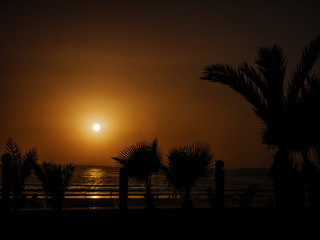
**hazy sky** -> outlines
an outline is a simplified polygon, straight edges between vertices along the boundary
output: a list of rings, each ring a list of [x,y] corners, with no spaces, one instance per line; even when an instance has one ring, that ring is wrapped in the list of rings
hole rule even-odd
[[[235,66],[244,61],[253,63],[257,48],[277,43],[283,47],[288,59],[288,71],[296,63],[304,46],[320,32],[320,1],[315,0],[295,1],[202,1],[163,1],[28,1],[1,2],[0,73],[0,102],[1,106],[0,129],[0,153],[4,153],[5,140],[10,136],[26,151],[31,147],[38,148],[40,160],[80,164],[113,164],[112,156],[116,156],[121,149],[140,140],[152,140],[156,137],[165,151],[172,146],[198,141],[208,142],[212,148],[216,159],[224,159],[226,167],[269,167],[272,162],[272,154],[260,141],[260,122],[244,99],[226,86],[199,80],[204,66],[216,63],[228,63]],[[91,128],[96,121],[101,124],[101,132],[93,132]]]

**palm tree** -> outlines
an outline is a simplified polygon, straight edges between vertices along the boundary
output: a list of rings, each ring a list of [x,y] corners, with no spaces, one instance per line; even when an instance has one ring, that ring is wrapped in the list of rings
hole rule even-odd
[[[62,165],[51,162],[43,162],[42,164],[38,164],[34,167],[36,175],[37,175],[43,187],[45,194],[51,208],[61,210],[62,208],[64,198],[66,190],[67,190],[71,183],[72,178],[75,166],[72,164],[68,164],[64,166],[60,166]]]
[[[168,160],[164,169],[164,173],[168,180],[169,184],[169,188],[173,188],[181,194],[183,198],[183,208],[192,208],[193,204],[191,198],[191,193],[193,188],[197,182],[201,178],[208,177],[212,176],[213,172],[213,154],[209,145],[208,144],[196,142],[191,144],[175,147],[169,149]]]
[[[318,140],[319,136],[320,120],[318,112],[320,108],[320,73],[313,73],[308,77],[306,86],[302,90],[301,94],[303,97],[303,101],[301,104],[301,108],[303,112],[300,116],[300,118],[306,117],[299,121],[307,120],[304,125],[304,129],[299,130],[303,133],[308,133],[313,132],[314,134],[310,135],[306,147],[301,151],[304,161],[302,165],[303,174],[302,172],[303,181],[306,186],[306,191],[308,194],[306,199],[309,206],[314,207],[319,207],[320,205],[320,149],[319,141]],[[314,156],[316,161],[312,162],[310,160],[310,155]]]
[[[21,149],[18,144],[14,142],[12,138],[7,138],[5,150],[11,155],[12,159],[11,164],[12,184],[12,188],[14,203],[14,208],[19,208],[24,197],[24,191],[26,184],[26,180],[30,175],[34,165],[35,165],[38,160],[37,149],[35,148],[30,148],[29,151],[23,154]]]
[[[118,157],[111,157],[121,165],[119,166],[126,168],[128,173],[129,182],[133,184],[139,182],[144,184],[146,191],[145,199],[146,201],[146,209],[151,209],[155,208],[153,195],[151,191],[151,186],[152,174],[158,172],[162,167],[164,158],[164,154],[158,144],[158,140],[154,138],[153,142],[141,141],[137,143],[126,148],[119,153]]]
[[[303,153],[308,151],[315,146],[319,146],[319,122],[320,118],[315,111],[319,106],[319,92],[314,96],[313,86],[317,82],[313,70],[314,66],[320,55],[320,35],[307,45],[304,49],[300,60],[297,64],[287,82],[285,81],[286,67],[286,60],[281,47],[277,45],[259,48],[257,51],[258,56],[255,61],[256,68],[245,62],[235,68],[227,64],[216,64],[205,67],[203,75],[201,79],[224,84],[230,87],[239,93],[251,104],[256,115],[262,120],[263,126],[262,140],[264,144],[277,149],[272,167],[271,175],[274,182],[276,202],[277,206],[285,206],[294,202],[293,199],[296,199],[295,182],[296,171],[293,167],[292,153],[297,152]],[[312,100],[317,100],[317,102],[311,104]]]

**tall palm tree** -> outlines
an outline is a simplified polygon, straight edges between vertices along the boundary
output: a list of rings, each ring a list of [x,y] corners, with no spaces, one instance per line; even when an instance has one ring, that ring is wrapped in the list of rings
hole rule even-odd
[[[286,60],[281,47],[277,45],[273,45],[269,47],[262,47],[257,50],[257,57],[255,60],[256,67],[252,66],[246,62],[241,63],[236,69],[228,64],[216,64],[205,67],[201,79],[224,84],[230,87],[239,93],[251,104],[256,115],[262,120],[263,126],[263,130],[262,139],[264,144],[277,149],[272,168],[272,177],[274,182],[276,202],[277,206],[285,206],[291,203],[296,194],[294,189],[295,179],[295,171],[292,167],[292,158],[291,153],[296,152],[306,152],[312,147],[319,146],[319,118],[315,111],[320,102],[318,92],[316,96],[312,96],[316,78],[313,72],[314,65],[320,56],[320,34],[304,48],[301,58],[287,81],[285,77],[286,71]],[[317,103],[310,103],[317,98]]]
[[[63,202],[66,190],[67,190],[71,183],[72,178],[75,166],[72,164],[68,164],[64,166],[60,166],[62,165],[51,162],[43,162],[42,164],[38,164],[34,167],[36,175],[37,175],[42,185],[47,199],[51,208],[61,210],[63,205]]]
[[[196,142],[191,144],[179,146],[180,147],[173,147],[169,149],[168,160],[164,169],[164,173],[167,178],[169,183],[169,187],[174,189],[182,195],[183,199],[183,208],[192,208],[193,204],[191,198],[191,193],[193,188],[196,184],[199,179],[204,177],[208,177],[212,176],[213,172],[213,154],[209,145],[208,144]]]
[[[119,166],[126,168],[128,173],[129,182],[133,184],[140,182],[144,184],[146,191],[145,199],[146,201],[146,209],[151,209],[155,208],[153,195],[151,191],[151,186],[152,174],[158,172],[162,167],[164,159],[164,154],[158,144],[158,140],[154,138],[153,142],[143,141],[138,142],[124,149],[119,153],[118,157],[111,157],[121,165]]]
[[[24,195],[23,195],[26,183],[26,179],[29,177],[34,166],[38,160],[37,149],[35,148],[30,148],[29,151],[24,154],[19,146],[12,138],[8,138],[6,142],[6,146],[5,148],[6,152],[10,154],[12,158],[11,164],[12,184],[12,188],[14,203],[14,208],[19,208],[23,199]]]

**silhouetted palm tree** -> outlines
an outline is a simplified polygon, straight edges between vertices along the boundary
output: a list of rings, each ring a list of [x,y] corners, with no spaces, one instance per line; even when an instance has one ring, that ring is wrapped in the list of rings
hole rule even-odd
[[[164,158],[164,154],[158,144],[158,140],[155,138],[153,142],[141,141],[137,143],[126,148],[119,153],[118,157],[112,157],[112,159],[116,160],[122,167],[126,168],[128,172],[129,182],[133,184],[140,182],[144,184],[146,191],[145,199],[146,201],[146,209],[151,209],[155,208],[153,195],[151,191],[151,184],[152,174],[158,172],[162,167],[163,162]]]
[[[11,166],[12,182],[12,188],[14,203],[14,208],[18,209],[24,197],[24,192],[26,180],[31,173],[34,165],[38,161],[37,148],[30,148],[29,151],[23,154],[21,149],[18,144],[14,142],[12,138],[7,138],[5,150],[12,156]]]
[[[271,173],[274,182],[276,202],[277,206],[285,206],[294,202],[295,196],[295,180],[296,170],[292,166],[293,161],[289,153],[296,152],[306,152],[312,147],[319,146],[320,138],[319,139],[320,127],[319,122],[320,118],[316,111],[320,105],[319,96],[319,91],[314,92],[314,85],[319,86],[319,80],[313,72],[313,68],[320,55],[320,36],[318,36],[305,47],[300,60],[294,69],[290,78],[285,83],[286,65],[286,60],[281,47],[277,45],[267,47],[259,48],[257,52],[258,56],[255,61],[256,68],[245,62],[235,68],[227,64],[217,64],[208,66],[204,69],[204,73],[202,79],[221,83],[229,86],[243,96],[252,106],[253,110],[263,123],[263,133],[262,135],[263,143],[271,147],[277,147],[277,152],[275,155]]]
[[[191,144],[175,147],[169,149],[168,160],[166,166],[163,171],[167,178],[169,183],[169,187],[174,189],[180,193],[183,198],[183,208],[192,208],[193,204],[191,199],[191,195],[192,189],[196,184],[199,179],[205,177],[209,177],[213,175],[213,154],[209,145],[208,144],[196,142]]]
[[[63,205],[63,202],[66,190],[67,190],[71,183],[72,178],[75,166],[72,164],[68,164],[64,166],[60,166],[62,165],[50,162],[43,162],[42,164],[38,164],[34,167],[36,175],[37,175],[42,185],[47,199],[51,208],[61,210]]]

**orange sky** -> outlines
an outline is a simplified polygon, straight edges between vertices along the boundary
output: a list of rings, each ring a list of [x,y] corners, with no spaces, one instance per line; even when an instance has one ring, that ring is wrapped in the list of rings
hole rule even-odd
[[[269,167],[272,162],[272,155],[260,142],[260,121],[251,110],[250,105],[236,93],[224,86],[200,80],[202,68],[213,63],[228,63],[235,66],[243,61],[253,62],[257,47],[278,43],[283,46],[288,58],[288,69],[295,64],[305,44],[320,33],[319,1],[240,1],[200,1],[105,1],[68,1],[64,3],[60,1],[27,1],[23,4],[11,3],[1,3],[0,74],[0,100],[1,104],[0,133],[1,153],[7,137],[12,137],[25,151],[30,147],[37,147],[40,159],[63,163],[112,165],[111,156],[116,156],[121,149],[140,140],[151,140],[156,137],[165,151],[170,147],[195,141],[206,141],[211,145],[216,159],[224,159],[226,167]],[[91,125],[98,121],[102,128],[100,132],[92,132]]]

